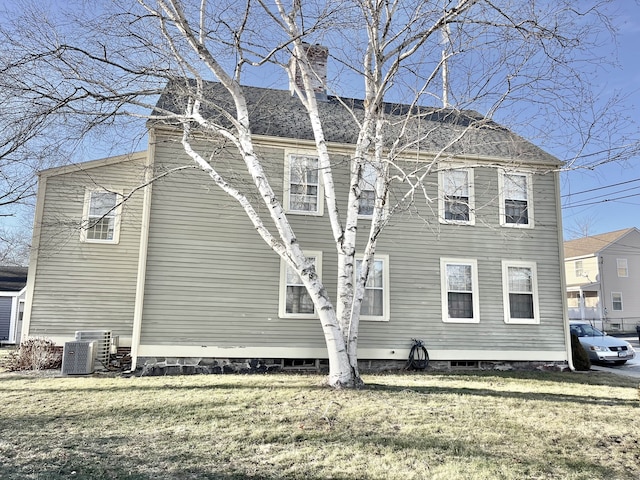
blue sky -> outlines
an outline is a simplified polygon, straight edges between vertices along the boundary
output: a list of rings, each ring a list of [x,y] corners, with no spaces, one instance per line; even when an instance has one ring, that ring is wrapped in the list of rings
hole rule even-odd
[[[593,170],[574,170],[562,174],[563,214],[563,225],[566,239],[581,236],[585,228],[592,235],[630,227],[640,227],[640,157],[635,157],[624,163],[612,163],[598,167]],[[640,6],[637,2],[629,0],[619,0],[620,14],[615,17],[615,23],[619,30],[617,53],[619,68],[610,69],[609,73],[594,79],[594,90],[603,92],[616,90],[623,93],[628,108],[627,113],[636,124],[628,127],[637,133],[640,126],[640,56],[638,52],[640,48]]]

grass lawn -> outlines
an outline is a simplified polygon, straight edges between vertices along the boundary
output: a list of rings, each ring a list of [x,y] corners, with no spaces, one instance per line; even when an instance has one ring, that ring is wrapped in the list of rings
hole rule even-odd
[[[638,381],[603,373],[474,372],[378,375],[365,375],[367,388],[355,391],[332,391],[321,386],[323,377],[317,375],[213,376],[122,378],[93,377],[47,378],[0,373],[0,478],[6,479],[324,479],[640,479],[640,407]]]

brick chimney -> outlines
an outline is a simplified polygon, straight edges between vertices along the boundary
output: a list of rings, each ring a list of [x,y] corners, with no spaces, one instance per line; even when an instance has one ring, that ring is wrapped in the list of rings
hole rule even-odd
[[[312,70],[314,72],[311,76],[311,82],[317,99],[327,101],[327,96],[325,86],[327,78],[327,70],[328,48],[317,44],[312,45],[304,43],[305,52]],[[295,79],[295,85],[304,91],[304,87],[300,70],[297,65],[297,60],[292,57],[291,62],[292,73]],[[292,84],[290,87],[291,93],[295,92]]]

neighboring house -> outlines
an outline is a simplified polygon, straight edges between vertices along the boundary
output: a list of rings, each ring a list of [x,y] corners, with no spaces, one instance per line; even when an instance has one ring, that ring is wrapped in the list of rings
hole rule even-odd
[[[120,338],[120,346],[130,346],[135,364],[162,358],[327,359],[323,334],[312,305],[283,262],[263,242],[240,207],[196,169],[183,169],[134,192],[149,171],[162,172],[191,162],[180,146],[178,134],[170,125],[150,125],[148,151],[44,171],[40,177],[23,337],[46,336],[61,344],[72,339],[76,330],[108,329]],[[566,362],[569,357],[561,267],[562,247],[559,202],[558,160],[509,131],[491,122],[475,127],[470,113],[436,111],[423,117],[421,126],[436,133],[406,158],[407,165],[428,164],[451,139],[468,129],[461,142],[446,151],[425,189],[432,202],[419,201],[397,214],[378,241],[374,271],[360,324],[359,359],[406,361],[413,337],[425,340],[432,360],[470,362],[491,361]],[[323,211],[323,187],[314,169],[314,144],[308,120],[298,101],[288,91],[249,87],[246,91],[252,117],[252,133],[301,244],[315,261],[329,294],[335,299],[337,258],[327,215]],[[328,126],[327,138],[334,160],[337,195],[346,200],[354,130],[352,118],[332,96],[319,106]],[[235,155],[222,144],[213,146],[219,164]],[[229,100],[218,84],[211,84],[208,98]],[[166,108],[179,101],[166,92],[159,101]],[[367,209],[365,204],[359,230],[367,232]],[[133,193],[123,206],[112,210],[120,196]],[[362,102],[346,99],[358,111]],[[389,118],[393,119],[395,105],[389,105]]]
[[[640,232],[636,227],[577,239],[564,242],[565,270],[569,318],[593,322],[595,326],[606,330],[635,332],[635,324],[640,324]]]
[[[22,318],[23,313],[27,278],[27,267],[0,266],[0,344],[15,344],[20,335]]]

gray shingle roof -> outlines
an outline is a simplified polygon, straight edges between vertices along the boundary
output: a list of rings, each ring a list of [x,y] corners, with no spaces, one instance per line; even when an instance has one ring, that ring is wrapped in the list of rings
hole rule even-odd
[[[436,153],[443,149],[449,154],[489,157],[506,161],[514,164],[541,163],[553,166],[560,164],[559,160],[521,137],[490,120],[486,120],[477,112],[427,107],[418,107],[413,109],[418,116],[409,123],[407,140],[419,139],[419,148],[424,151]],[[302,140],[313,140],[313,133],[306,111],[300,101],[288,91],[254,87],[243,87],[249,109],[252,134]],[[328,96],[326,102],[319,102],[319,108],[327,141],[343,144],[354,144],[357,138],[358,127],[350,111],[336,97]],[[229,126],[220,111],[236,112],[231,97],[221,84],[209,81],[205,88],[206,93],[202,111],[205,117]],[[168,83],[157,104],[159,109],[181,114],[181,106],[185,106],[189,90],[186,82],[173,81]],[[384,104],[390,137],[395,138],[410,107],[402,104]],[[363,109],[363,100],[344,98],[340,99],[361,117]],[[454,141],[463,132],[464,136],[458,141]]]

